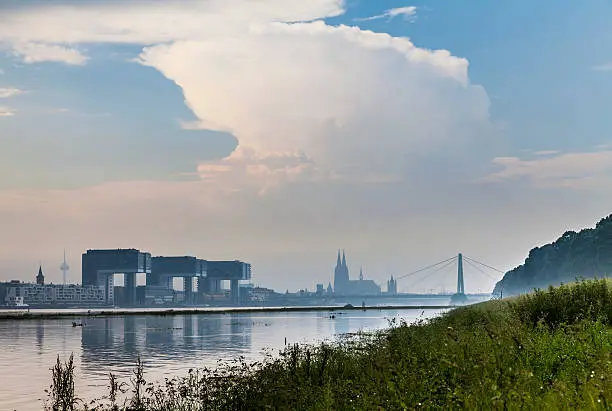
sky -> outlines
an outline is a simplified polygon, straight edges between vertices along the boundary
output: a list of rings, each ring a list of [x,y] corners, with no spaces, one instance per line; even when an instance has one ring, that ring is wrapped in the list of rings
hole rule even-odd
[[[344,248],[353,279],[363,267],[365,277],[384,284],[390,275],[399,276],[461,253],[506,272],[522,262],[531,248],[554,240],[565,231],[589,227],[611,212],[612,184],[612,2],[555,0],[444,1],[352,0],[80,0],[4,0],[0,4],[0,280],[33,279],[41,262],[49,281],[61,281],[60,265],[66,248],[72,281],[80,282],[80,254],[91,248],[136,248],[157,255],[193,255],[206,259],[239,259],[253,264],[253,283],[279,290],[309,288],[332,281],[337,249]],[[453,270],[438,275],[399,281],[400,292],[453,289]],[[466,291],[489,291],[500,274],[466,270]]]

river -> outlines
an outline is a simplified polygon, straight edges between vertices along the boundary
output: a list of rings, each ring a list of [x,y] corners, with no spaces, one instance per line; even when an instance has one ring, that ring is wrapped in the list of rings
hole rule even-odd
[[[79,398],[92,399],[105,394],[109,371],[116,373],[126,382],[139,354],[144,359],[146,381],[159,381],[166,377],[183,375],[191,368],[216,365],[219,360],[230,360],[242,356],[254,360],[262,358],[266,352],[277,352],[287,343],[312,343],[333,339],[342,334],[386,328],[391,319],[402,319],[411,322],[419,318],[429,318],[438,314],[441,310],[402,310],[381,308],[364,311],[334,311],[334,318],[326,311],[284,312],[216,313],[163,316],[146,314],[119,316],[83,317],[84,326],[72,327],[72,321],[82,321],[77,318],[45,318],[25,320],[0,320],[0,335],[2,339],[0,354],[0,402],[2,410],[41,410],[45,392],[51,381],[51,368],[59,354],[62,360],[74,353],[76,373],[76,391]]]

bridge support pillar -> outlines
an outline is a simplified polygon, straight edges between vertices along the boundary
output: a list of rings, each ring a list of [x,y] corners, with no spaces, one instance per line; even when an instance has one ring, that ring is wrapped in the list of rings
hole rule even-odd
[[[159,285],[159,276],[156,276],[150,273],[147,273],[146,276],[146,286],[152,286]]]
[[[190,276],[185,276],[184,278],[183,276],[184,288],[184,300],[185,304],[190,305],[194,304],[193,303],[193,278]]]
[[[173,290],[174,288],[173,281],[174,277],[170,276],[166,276],[165,278],[164,276],[164,281],[163,283],[168,290]]]
[[[240,302],[240,293],[239,284],[238,280],[231,280],[230,283],[230,292],[231,302],[234,304],[239,304]]]
[[[128,306],[132,306],[136,305],[136,273],[124,273],[124,277],[125,295],[126,303]]]
[[[98,274],[98,284],[103,284],[105,289],[105,293],[106,303],[110,305],[115,305],[114,292],[114,274]]]
[[[202,279],[199,284],[199,290],[203,293],[207,293],[216,294],[220,292],[221,290],[221,282],[220,280],[212,279],[208,278],[210,279]]]

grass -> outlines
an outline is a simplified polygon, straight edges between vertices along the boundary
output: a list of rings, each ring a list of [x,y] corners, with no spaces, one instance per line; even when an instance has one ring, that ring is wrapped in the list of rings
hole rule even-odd
[[[387,331],[342,341],[334,345],[290,346],[280,356],[249,364],[241,359],[213,370],[192,370],[186,375],[155,384],[145,382],[142,365],[138,363],[132,383],[131,396],[119,406],[112,395],[87,403],[76,400],[65,378],[53,378],[63,389],[51,393],[67,394],[66,402],[51,398],[53,404],[67,404],[68,408],[51,409],[146,410],[255,410],[278,409],[286,410],[437,409],[612,409],[612,284],[604,280],[592,280],[559,287],[508,300],[498,300],[454,310],[438,318],[413,324],[395,323]],[[126,392],[115,379],[108,386]],[[61,367],[56,369],[72,373],[72,367]]]

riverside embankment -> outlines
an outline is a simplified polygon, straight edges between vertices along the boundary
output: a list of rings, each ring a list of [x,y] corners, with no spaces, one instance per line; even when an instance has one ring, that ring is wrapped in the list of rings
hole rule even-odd
[[[161,309],[157,308],[141,309],[99,309],[31,310],[12,310],[0,311],[0,320],[54,319],[71,317],[75,318],[92,317],[153,315],[164,316],[198,314],[196,315],[209,314],[257,313],[300,312],[325,312],[365,310],[441,310],[454,308],[456,305],[392,305],[358,306],[347,305],[343,306],[301,306],[279,307],[223,307],[215,308],[211,307],[201,308],[169,308]]]
[[[351,409],[609,409],[612,405],[612,286],[604,280],[583,282],[509,300],[499,300],[455,309],[437,318],[412,324],[396,324],[389,330],[346,340],[339,343],[314,346],[290,346],[278,357],[251,364],[241,361],[213,370],[195,371],[157,386],[132,380],[132,395],[124,409],[160,410],[165,409],[312,409],[316,410]],[[112,404],[105,400],[103,409],[112,409]]]

